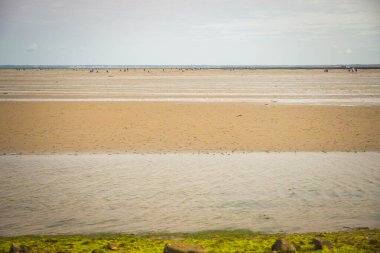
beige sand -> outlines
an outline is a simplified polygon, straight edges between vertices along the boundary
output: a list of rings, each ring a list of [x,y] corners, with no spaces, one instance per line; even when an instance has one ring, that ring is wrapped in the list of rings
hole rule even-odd
[[[127,72],[122,72],[118,69],[109,69],[107,74],[106,69],[101,69],[99,73],[91,73],[86,69],[64,69],[32,70],[19,71],[12,69],[0,69],[0,99],[17,98],[120,98],[242,98],[264,99],[268,101],[280,99],[298,99],[302,98],[311,99],[351,99],[363,100],[376,99],[380,105],[380,70],[359,70],[357,74],[352,74],[345,70],[332,70],[325,74],[322,70],[227,70],[216,69],[212,70],[204,69],[200,70],[160,69],[131,69]]]
[[[32,153],[115,152],[153,152],[264,151],[380,151],[380,106],[355,106],[351,107],[337,106],[283,105],[260,105],[248,103],[202,103],[146,102],[142,103],[134,102],[0,102],[0,153]]]

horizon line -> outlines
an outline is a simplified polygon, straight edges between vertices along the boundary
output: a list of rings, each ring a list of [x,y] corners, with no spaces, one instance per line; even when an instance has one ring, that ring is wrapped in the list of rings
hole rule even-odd
[[[354,67],[369,68],[380,68],[380,63],[378,64],[298,64],[300,65],[294,64],[289,65],[281,64],[275,64],[271,65],[267,64],[260,65],[234,64],[226,64],[228,65],[220,64],[215,65],[213,64],[161,64],[163,65],[155,64],[135,64],[137,65],[129,64],[6,64],[0,65],[0,68],[62,68],[218,68],[216,69],[225,68],[245,68],[249,69],[256,68],[338,68],[338,69]]]

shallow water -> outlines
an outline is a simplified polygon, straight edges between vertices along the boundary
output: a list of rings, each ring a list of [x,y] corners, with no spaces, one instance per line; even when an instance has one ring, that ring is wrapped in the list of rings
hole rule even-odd
[[[380,229],[380,153],[237,153],[231,154],[140,154],[32,155],[9,155],[0,157],[0,235],[110,232],[191,231],[218,229],[242,228],[266,232],[296,232],[341,230],[347,227],[367,226]]]

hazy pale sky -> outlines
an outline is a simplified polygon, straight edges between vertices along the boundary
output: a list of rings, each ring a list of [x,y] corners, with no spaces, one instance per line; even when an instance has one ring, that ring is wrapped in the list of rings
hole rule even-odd
[[[380,64],[380,0],[209,0],[36,0],[0,0],[0,64],[175,64],[213,64],[217,65],[234,64],[291,64],[348,64],[352,63],[373,64]]]

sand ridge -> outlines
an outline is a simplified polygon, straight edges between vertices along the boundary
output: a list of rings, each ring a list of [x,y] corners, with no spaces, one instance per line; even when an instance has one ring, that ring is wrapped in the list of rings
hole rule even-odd
[[[135,152],[139,153],[170,152],[241,152],[264,151],[380,151],[380,106],[355,106],[351,107],[333,106],[289,105],[262,105],[247,103],[224,103],[122,102],[0,102],[0,153],[42,154],[47,153],[74,153]]]
[[[275,100],[282,99],[339,99],[373,100],[380,101],[380,70],[359,70],[358,73],[352,74],[343,69],[335,69],[325,73],[320,69],[301,70],[297,69],[290,70],[278,69],[200,69],[144,69],[130,69],[126,72],[115,69],[99,69],[99,73],[90,73],[88,69],[28,69],[24,71],[18,71],[14,69],[0,69],[0,99],[23,98],[243,98]]]

